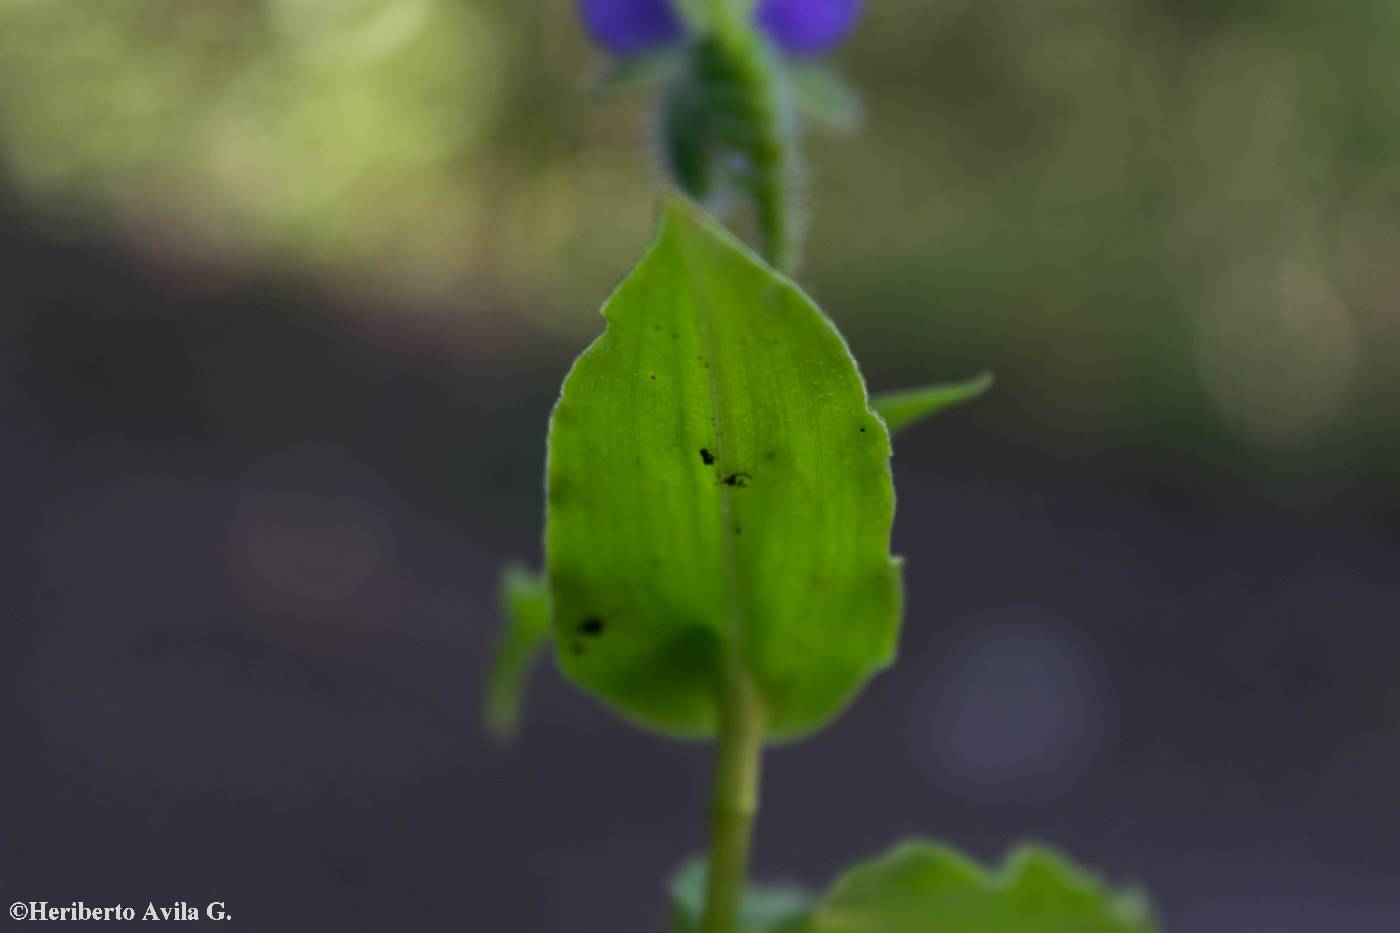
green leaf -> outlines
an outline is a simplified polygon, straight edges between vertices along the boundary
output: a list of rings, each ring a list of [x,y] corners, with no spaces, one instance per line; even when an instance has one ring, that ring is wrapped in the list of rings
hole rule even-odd
[[[506,623],[490,671],[484,707],[486,730],[496,738],[512,738],[518,731],[522,711],[524,694],[533,661],[541,650],[549,633],[548,589],[543,575],[518,565],[510,565],[503,571],[501,583],[501,607]]]
[[[740,671],[751,679],[765,708],[769,737],[788,739],[822,726],[847,704],[872,673],[892,661],[901,611],[900,571],[888,551],[894,504],[888,432],[869,404],[858,369],[836,328],[803,293],[691,204],[674,197],[665,203],[656,240],[603,307],[607,330],[575,363],[551,419],[547,476],[546,547],[557,655],[564,675],[635,722],[678,737],[714,735],[721,670]]]
[[[891,432],[895,432],[946,409],[978,398],[990,389],[994,381],[992,373],[984,373],[970,379],[958,382],[878,394],[872,401],[873,406],[880,414]]]
[[[681,72],[685,64],[684,54],[674,49],[664,49],[659,51],[642,53],[624,58],[609,60],[589,82],[590,89],[598,93],[651,86],[672,79]]]
[[[858,94],[845,78],[825,64],[805,61],[789,61],[786,70],[798,111],[816,125],[833,132],[846,133],[858,129],[864,118],[864,109]]]
[[[1038,846],[1025,846],[1013,852],[999,869],[991,873],[954,850],[929,842],[911,842],[846,872],[819,902],[805,933],[1149,933],[1157,928],[1145,898],[1138,892],[1116,892],[1054,851]]]
[[[812,893],[800,885],[785,884],[781,885],[749,885],[744,891],[739,920],[739,933],[800,933],[808,916],[813,897]],[[704,859],[696,858],[687,862],[673,877],[670,887],[672,902],[672,933],[700,933],[704,904],[706,876],[706,865]]]

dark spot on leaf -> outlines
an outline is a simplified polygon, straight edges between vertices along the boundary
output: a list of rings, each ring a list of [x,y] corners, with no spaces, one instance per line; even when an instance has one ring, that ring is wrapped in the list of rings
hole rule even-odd
[[[764,459],[771,462],[775,460],[777,456],[777,452],[774,450],[770,450],[764,453]]]
[[[649,379],[653,381],[655,381],[657,377],[656,373],[655,372],[651,372],[650,374],[649,372]]]
[[[733,487],[742,488],[747,487],[748,483],[752,478],[751,474],[744,472],[736,472],[730,474],[722,479],[722,484]]]
[[[706,466],[715,464],[715,457],[705,448],[701,448],[699,452],[703,462]]]
[[[864,433],[866,432],[866,428],[862,426],[862,427],[859,428],[860,433]]]
[[[602,634],[605,629],[605,622],[600,618],[595,616],[584,619],[578,626],[578,630],[581,634],[589,636],[597,636]]]
[[[735,526],[733,530],[734,535],[740,535],[742,532],[742,528],[739,526]]]

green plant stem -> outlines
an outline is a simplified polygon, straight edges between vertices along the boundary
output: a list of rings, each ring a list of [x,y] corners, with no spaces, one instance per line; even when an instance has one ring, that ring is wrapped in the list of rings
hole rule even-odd
[[[746,21],[746,16],[752,12],[752,2],[748,0],[701,0],[712,34],[722,42],[731,43],[737,40],[741,40],[752,31]]]
[[[790,107],[785,101],[781,74],[763,37],[749,22],[750,4],[742,0],[707,0],[711,35],[724,59],[725,69],[741,92],[747,130],[742,147],[750,167],[749,190],[753,202],[763,256],[778,270],[791,273],[798,262],[799,246],[794,207],[795,163],[796,157]]]
[[[748,673],[731,664],[721,695],[717,766],[713,804],[705,905],[700,933],[738,933],[741,904],[746,882],[753,827],[758,808],[762,749],[764,738],[764,715],[762,705]]]
[[[751,678],[737,657],[729,658],[720,697],[718,747],[705,901],[700,933],[739,933],[740,912],[747,878],[753,828],[758,809],[765,724],[763,707]],[[760,35],[748,23],[748,0],[706,0],[712,35],[743,92],[751,133],[747,148],[753,174],[752,192],[764,256],[777,269],[789,270],[796,260],[791,224],[791,153],[784,127],[777,78]]]

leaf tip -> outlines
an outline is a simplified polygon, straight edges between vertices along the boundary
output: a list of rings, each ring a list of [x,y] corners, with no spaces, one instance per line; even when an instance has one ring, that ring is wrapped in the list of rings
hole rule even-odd
[[[884,393],[871,398],[871,406],[883,419],[891,434],[949,408],[972,401],[987,393],[995,383],[995,375],[988,370],[966,380]]]

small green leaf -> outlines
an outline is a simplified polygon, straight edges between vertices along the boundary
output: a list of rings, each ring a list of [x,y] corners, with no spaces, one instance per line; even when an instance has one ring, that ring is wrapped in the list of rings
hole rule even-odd
[[[713,736],[721,671],[740,668],[758,689],[771,738],[793,738],[825,724],[847,704],[870,676],[892,660],[901,612],[900,573],[888,550],[894,503],[888,434],[869,404],[858,369],[836,328],[804,294],[693,205],[674,197],[665,203],[657,237],[643,258],[605,304],[606,332],[575,361],[551,419],[547,479],[546,548],[557,656],[564,675],[632,720],[673,736]]]
[[[548,589],[543,575],[518,565],[510,565],[503,571],[500,589],[505,624],[490,671],[484,707],[486,730],[497,739],[512,738],[518,731],[527,683],[533,661],[541,650],[549,632]]]
[[[598,93],[655,85],[671,79],[681,72],[685,64],[684,54],[676,49],[664,49],[659,51],[642,53],[624,58],[611,60],[589,81],[590,90]]]
[[[876,411],[880,413],[890,431],[895,432],[948,408],[976,399],[990,389],[994,381],[992,373],[984,373],[968,380],[913,389],[882,393],[874,397],[872,404]]]
[[[992,873],[952,849],[926,841],[901,844],[888,854],[847,871],[819,902],[805,933],[1125,933],[1149,933],[1157,929],[1146,899],[1138,892],[1116,892],[1054,851],[1038,846],[1025,846],[1013,852],[999,869]]]
[[[751,885],[746,888],[743,897],[739,922],[739,933],[800,933],[808,916],[813,897],[812,893],[800,885],[783,884],[779,885]],[[704,905],[706,876],[706,865],[704,859],[696,858],[685,863],[672,879],[670,887],[672,903],[672,933],[700,933]]]
[[[832,132],[846,133],[858,129],[864,118],[864,109],[858,94],[845,78],[825,64],[806,61],[790,61],[787,66],[787,73],[798,111],[813,123]]]

